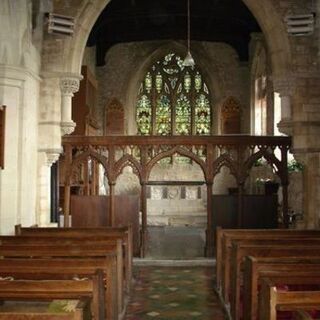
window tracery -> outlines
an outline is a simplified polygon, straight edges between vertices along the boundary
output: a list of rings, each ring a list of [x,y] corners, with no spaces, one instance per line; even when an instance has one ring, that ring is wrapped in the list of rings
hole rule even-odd
[[[136,122],[139,135],[209,135],[211,132],[211,112],[210,97],[208,87],[199,71],[196,67],[187,67],[183,66],[183,61],[180,56],[175,53],[169,53],[161,59],[157,60],[151,67],[146,74],[140,86],[136,108]]]

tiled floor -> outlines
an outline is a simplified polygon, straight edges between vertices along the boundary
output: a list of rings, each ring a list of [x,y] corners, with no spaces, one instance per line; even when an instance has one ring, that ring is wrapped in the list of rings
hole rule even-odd
[[[127,314],[124,320],[142,320],[146,319],[165,320],[216,320],[225,319],[223,312],[218,299],[213,289],[213,277],[214,271],[212,267],[136,267],[135,272],[135,282],[127,310]]]

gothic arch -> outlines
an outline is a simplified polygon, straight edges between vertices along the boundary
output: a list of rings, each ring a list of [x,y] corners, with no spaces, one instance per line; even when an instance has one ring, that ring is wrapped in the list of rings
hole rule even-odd
[[[288,73],[291,60],[291,56],[289,40],[281,17],[271,0],[263,0],[259,1],[253,0],[242,0],[256,18],[263,31],[270,50],[274,74],[285,79]],[[65,50],[63,50],[64,54],[62,58],[62,70],[75,74],[79,74],[81,66],[82,58],[88,36],[95,22],[99,15],[110,0],[100,0],[92,1],[86,0],[81,3],[78,8],[75,8],[75,12],[78,12],[75,22],[75,32],[73,37],[64,41]],[[53,63],[59,64],[58,60]]]
[[[271,0],[263,0],[259,1],[251,0],[242,0],[257,20],[264,34],[271,57],[272,68],[274,77],[287,79],[288,75],[291,75],[290,69],[291,61],[291,52],[289,40],[283,20]]]
[[[243,181],[244,179],[245,181],[249,174],[250,169],[253,167],[255,162],[260,159],[264,157],[267,161],[270,166],[274,165],[277,169],[275,173],[276,173],[282,183],[285,183],[287,180],[287,172],[282,169],[281,162],[273,155],[275,154],[270,154],[267,150],[263,148],[258,151],[251,156],[244,164],[242,174]]]
[[[109,172],[107,168],[107,158],[99,154],[93,150],[89,149],[78,156],[74,158],[70,166],[66,168],[66,181],[69,185],[72,175],[72,174],[78,165],[85,161],[88,157],[92,157],[94,159],[100,164],[102,165],[105,171],[105,174],[109,181]]]
[[[167,157],[170,157],[176,154],[186,157],[196,162],[200,167],[206,180],[207,180],[207,173],[206,166],[203,160],[202,160],[193,153],[179,146],[177,146],[167,151],[162,152],[157,155],[149,161],[147,165],[145,170],[145,174],[146,180],[148,180],[150,176],[151,171],[156,164],[161,160]]]
[[[213,178],[215,178],[219,173],[223,166],[229,168],[230,172],[230,173],[236,180],[238,182],[239,178],[237,173],[238,171],[236,167],[236,164],[232,160],[229,155],[222,154],[222,155],[217,158],[213,163],[212,165],[213,169]]]
[[[125,111],[128,116],[128,123],[135,123],[135,108],[132,108],[132,100],[136,103],[138,90],[141,83],[151,65],[157,60],[163,58],[167,53],[173,52],[182,57],[184,57],[187,49],[183,42],[175,41],[163,41],[163,44],[154,48],[149,49],[145,56],[136,62],[136,67],[132,74],[128,75],[128,88],[126,96],[126,101],[131,103],[126,103],[129,108]],[[196,45],[192,50],[193,55],[199,70],[201,73],[209,89],[213,120],[219,118],[215,106],[215,102],[220,99],[223,95],[222,81],[219,77],[219,68],[210,60]],[[132,128],[130,134],[136,134],[136,128]],[[214,122],[212,124],[212,128],[216,128]]]
[[[126,154],[126,155],[119,159],[115,165],[114,168],[114,176],[115,180],[118,178],[122,171],[126,166],[130,166],[138,177],[140,182],[142,181],[142,169],[140,163],[131,155]]]

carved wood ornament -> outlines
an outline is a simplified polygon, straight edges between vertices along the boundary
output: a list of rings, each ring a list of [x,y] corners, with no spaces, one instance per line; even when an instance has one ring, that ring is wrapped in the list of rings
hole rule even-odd
[[[221,115],[222,121],[222,133],[225,134],[237,134],[241,133],[241,108],[240,104],[235,98],[231,96],[231,97],[227,98],[222,107]]]
[[[113,98],[109,104],[107,106],[105,110],[105,134],[108,135],[123,135],[124,133],[124,108],[122,104],[120,103],[118,99],[114,98]]]
[[[139,178],[141,186],[141,207],[142,217],[141,244],[143,253],[146,243],[147,214],[146,201],[147,192],[146,187],[148,183],[151,170],[160,160],[171,156],[178,155],[187,157],[198,164],[203,171],[207,188],[208,197],[207,208],[208,212],[207,223],[207,242],[206,247],[208,255],[212,254],[213,246],[212,208],[211,197],[214,178],[219,172],[223,166],[227,166],[236,179],[239,189],[243,190],[244,184],[249,175],[251,169],[259,158],[265,158],[271,167],[273,167],[281,182],[283,195],[283,212],[284,226],[288,220],[288,189],[287,154],[291,144],[291,138],[282,136],[278,137],[234,135],[224,136],[172,136],[168,137],[154,136],[106,136],[102,137],[70,136],[63,139],[65,155],[65,203],[64,207],[65,221],[69,221],[70,190],[75,171],[79,170],[79,165],[83,165],[88,176],[88,163],[94,161],[103,166],[110,187],[109,207],[114,209],[114,197],[111,192],[114,188],[117,179],[125,166],[131,166]],[[274,152],[278,147],[281,152],[281,161],[276,157]],[[114,212],[110,209],[110,221],[114,221]],[[89,178],[84,177],[84,181],[89,181]],[[240,192],[240,197],[244,193]]]

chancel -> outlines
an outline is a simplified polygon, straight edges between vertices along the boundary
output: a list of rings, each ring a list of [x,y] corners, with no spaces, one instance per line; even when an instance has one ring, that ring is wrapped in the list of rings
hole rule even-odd
[[[320,164],[320,77],[320,36],[319,23],[320,5],[315,0],[80,0],[0,0],[0,319],[153,319],[316,319],[320,310],[319,238]]]

